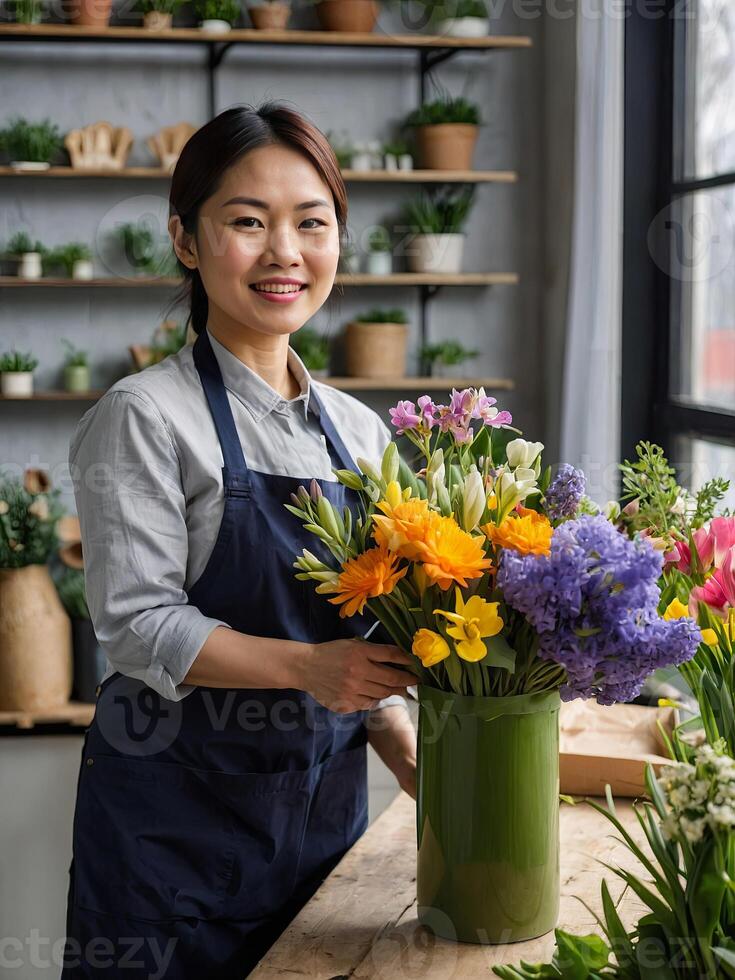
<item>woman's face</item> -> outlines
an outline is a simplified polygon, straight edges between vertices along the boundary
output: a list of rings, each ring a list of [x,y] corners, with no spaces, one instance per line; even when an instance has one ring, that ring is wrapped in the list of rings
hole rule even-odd
[[[249,152],[226,172],[219,190],[201,207],[195,240],[189,244],[197,260],[186,263],[198,267],[209,301],[209,321],[230,330],[240,325],[271,335],[291,334],[302,326],[324,303],[332,290],[339,257],[339,231],[331,192],[315,168],[301,153],[281,145],[266,145]],[[262,291],[265,280],[295,280],[298,286],[287,286],[288,292]]]

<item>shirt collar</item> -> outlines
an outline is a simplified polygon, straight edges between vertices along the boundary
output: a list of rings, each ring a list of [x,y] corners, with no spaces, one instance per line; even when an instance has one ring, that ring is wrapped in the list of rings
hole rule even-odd
[[[220,369],[225,387],[233,393],[248,409],[257,423],[272,411],[287,411],[288,406],[297,407],[297,403],[301,402],[301,410],[307,419],[311,388],[311,377],[303,362],[292,347],[288,346],[287,360],[288,366],[300,385],[300,393],[292,399],[285,399],[262,378],[215,338],[206,327],[209,339]]]

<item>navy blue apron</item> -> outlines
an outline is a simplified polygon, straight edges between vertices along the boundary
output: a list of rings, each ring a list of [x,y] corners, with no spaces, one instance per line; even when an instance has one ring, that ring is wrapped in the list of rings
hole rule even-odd
[[[330,711],[305,692],[294,689],[230,689],[199,686],[178,702],[165,699],[136,677],[114,673],[100,687],[93,721],[85,734],[77,791],[67,914],[67,940],[62,980],[103,976],[166,977],[175,980],[242,980],[367,826],[368,814],[365,710],[344,714]],[[188,593],[189,603],[244,633],[313,643],[367,634],[376,621],[369,615],[341,619],[336,606],[314,592],[314,583],[296,580],[293,562],[304,546],[326,559],[326,548],[283,505],[300,484],[310,484],[310,474],[272,475],[251,470],[246,463],[219,368],[205,330],[194,343],[194,358],[223,452],[224,511],[216,542],[203,574]],[[334,467],[357,469],[312,385],[309,409],[317,409]],[[337,507],[349,506],[356,518],[361,510],[357,494],[334,480],[317,480],[323,492]]]

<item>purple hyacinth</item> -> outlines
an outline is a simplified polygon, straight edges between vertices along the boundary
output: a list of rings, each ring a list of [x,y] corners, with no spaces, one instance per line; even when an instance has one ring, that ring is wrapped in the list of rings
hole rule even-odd
[[[574,517],[586,490],[584,473],[570,464],[563,464],[548,489],[545,496],[547,514],[552,521],[559,521]]]
[[[601,515],[584,515],[554,529],[549,556],[522,555],[508,548],[502,551],[497,581],[507,603],[525,616],[539,636],[539,657],[559,663],[566,669],[568,681],[560,690],[562,700],[595,697],[600,705],[632,700],[639,692],[645,680],[656,668],[679,664],[693,657],[702,637],[694,619],[662,620],[657,611],[660,594],[658,583],[663,557],[646,539],[630,540]]]

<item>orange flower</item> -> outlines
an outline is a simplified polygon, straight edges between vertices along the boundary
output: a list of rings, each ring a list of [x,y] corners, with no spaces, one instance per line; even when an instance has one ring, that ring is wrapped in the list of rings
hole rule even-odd
[[[490,568],[492,564],[491,560],[485,557],[480,536],[471,535],[459,527],[454,518],[435,515],[436,519],[426,526],[424,540],[414,543],[418,560],[423,563],[423,569],[430,581],[445,591],[455,582],[466,588],[467,580],[481,577],[484,570]]]
[[[368,598],[390,593],[399,579],[406,574],[408,568],[396,569],[398,556],[390,553],[384,547],[376,547],[368,550],[354,558],[347,560],[342,567],[342,571],[337,577],[335,583],[325,582],[316,587],[316,591],[322,593],[338,593],[329,602],[336,604],[345,603],[339,611],[340,617],[348,617],[362,612]]]
[[[440,515],[429,509],[428,500],[419,498],[410,498],[396,503],[386,499],[379,502],[377,506],[384,514],[373,514],[374,529],[373,536],[378,545],[386,548],[400,556],[412,560],[417,557],[416,543],[425,540],[428,527],[440,519]]]
[[[491,523],[482,526],[481,529],[492,543],[499,547],[514,549],[522,554],[549,555],[553,528],[546,517],[529,508],[519,507],[517,511],[511,513],[499,526]]]

